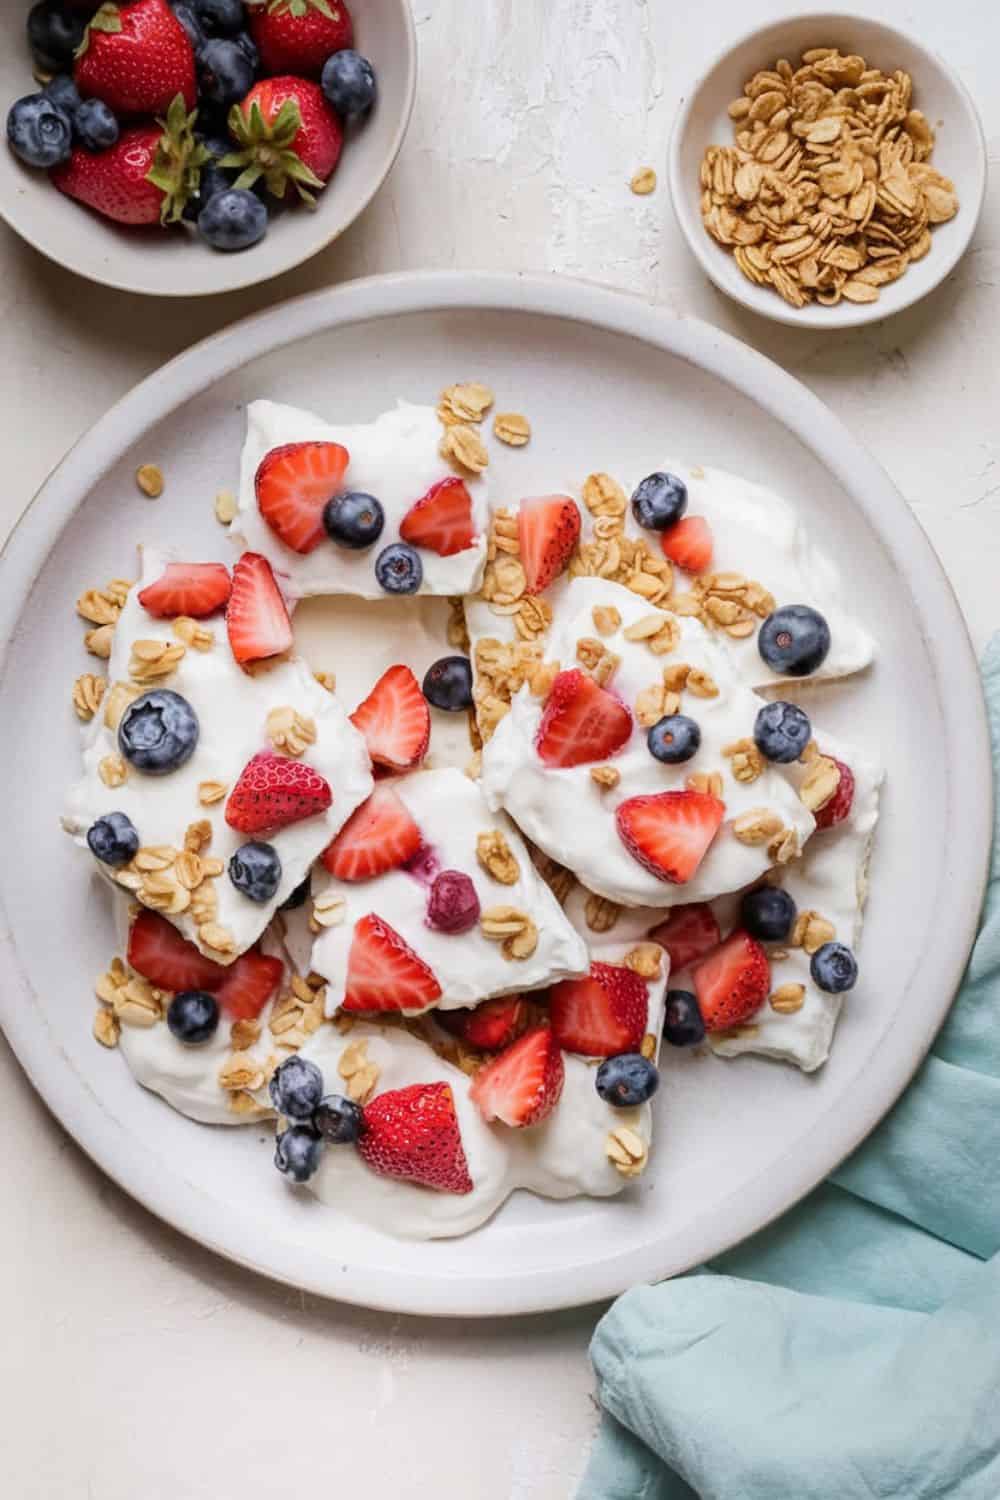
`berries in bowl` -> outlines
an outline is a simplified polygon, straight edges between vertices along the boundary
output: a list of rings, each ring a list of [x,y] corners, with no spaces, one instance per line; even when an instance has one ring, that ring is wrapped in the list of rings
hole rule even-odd
[[[316,252],[351,224],[380,186],[400,147],[416,87],[413,23],[405,0],[109,0],[100,5],[72,0],[38,0],[33,7],[7,6],[0,21],[0,78],[7,109],[7,150],[0,153],[0,210],[14,229],[58,263],[106,284],[158,295],[199,295],[248,285],[287,270]]]

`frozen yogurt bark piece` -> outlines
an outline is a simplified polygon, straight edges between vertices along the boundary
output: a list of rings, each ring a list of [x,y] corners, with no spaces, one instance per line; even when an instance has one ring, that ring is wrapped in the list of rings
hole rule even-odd
[[[312,969],[328,979],[327,1010],[420,1012],[435,1006],[444,1009],[470,1006],[487,997],[533,989],[587,969],[586,949],[534,868],[520,835],[503,813],[490,812],[476,783],[454,768],[440,768],[381,783],[323,858],[329,873],[313,876],[313,914],[320,929],[312,955]]]
[[[568,583],[547,652],[563,669],[542,698],[524,684],[483,750],[482,786],[488,805],[506,810],[531,841],[596,893],[626,906],[673,905],[740,889],[804,846],[815,825],[786,766],[766,761],[755,752],[751,736],[762,701],[741,680],[725,642],[694,620],[654,609],[627,588],[595,578],[578,578]],[[647,744],[648,729],[665,715],[679,714],[694,722],[701,737],[698,749],[685,761],[667,765],[653,756]],[[674,868],[671,849],[654,848],[647,831],[649,804],[635,801],[666,793],[683,799],[653,810],[690,825],[690,844],[704,843],[700,858],[681,847],[682,862]],[[686,830],[677,829],[677,846],[689,839]]]
[[[679,596],[689,596],[682,607],[696,608],[704,622],[728,635],[742,675],[751,686],[767,686],[788,680],[764,661],[757,646],[760,623],[776,608],[804,604],[821,613],[830,629],[830,647],[822,663],[809,674],[810,680],[834,679],[853,674],[873,662],[875,641],[845,605],[843,585],[836,565],[809,536],[795,507],[768,488],[719,469],[670,462],[657,467],[677,479],[688,492],[684,519],[703,517],[711,537],[711,561],[699,575],[675,563],[673,609]],[[638,525],[631,502],[625,513],[625,536],[645,539],[655,547],[662,539],[670,556],[669,530],[660,533]],[[635,475],[630,496],[645,476]]]
[[[794,900],[797,914],[787,939],[767,943],[771,982],[768,1001],[742,1025],[724,1032],[709,1032],[706,1039],[713,1053],[725,1059],[752,1053],[794,1064],[806,1072],[816,1071],[828,1058],[837,1021],[846,996],[821,989],[810,974],[811,954],[821,942],[837,941],[855,950],[860,940],[867,892],[867,869],[878,813],[883,770],[869,757],[817,727],[817,741],[823,756],[848,769],[853,781],[853,795],[847,815],[830,827],[818,826],[800,858],[771,872],[766,883],[782,887]],[[700,958],[741,924],[742,892],[723,896],[708,904],[714,922],[685,923],[686,907],[674,906],[669,913],[651,908],[609,910],[577,883],[565,898],[564,912],[584,938],[592,955],[602,957],[610,938],[620,946],[657,940],[674,943],[665,921],[680,925],[678,941],[690,949],[692,928],[699,937],[695,950]],[[693,990],[692,964],[686,960],[670,974],[670,989]],[[795,774],[801,785],[810,773],[810,766],[795,766]],[[864,971],[854,994],[863,1005]],[[823,808],[816,809],[823,824]]]
[[[850,811],[843,821],[828,829],[818,828],[800,859],[783,868],[780,883],[796,903],[798,915],[788,942],[772,945],[772,989],[770,1000],[745,1027],[707,1037],[716,1055],[731,1058],[748,1052],[790,1062],[811,1073],[828,1058],[836,1024],[845,1000],[864,1005],[864,974],[850,995],[831,993],[818,987],[810,971],[811,955],[822,942],[836,941],[856,950],[861,935],[867,892],[867,870],[878,814],[883,771],[879,765],[853,747],[841,745],[835,738],[817,729],[817,740],[824,754],[849,767],[855,784]],[[732,926],[738,919],[738,904],[731,900],[717,904],[720,922]],[[676,981],[682,987],[687,976],[681,975]]]
[[[108,666],[108,687],[97,713],[83,732],[84,774],[69,795],[63,826],[86,851],[88,830],[99,819],[116,811],[128,817],[138,837],[139,853],[122,865],[93,860],[100,872],[167,917],[206,954],[227,964],[258,940],[276,910],[301,883],[312,864],[372,788],[367,747],[336,698],[319,685],[304,662],[295,658],[262,664],[249,674],[234,659],[221,615],[186,622],[179,637],[173,619],[154,616],[140,604],[139,593],[163,575],[167,559],[147,549],[141,583],[132,588],[116,626]],[[275,830],[241,831],[226,821],[234,788],[253,756],[280,752],[321,795],[326,808]],[[118,729],[138,696],[154,690],[179,695],[197,720],[197,740],[187,760],[162,775],[139,769],[122,755]],[[264,841],[272,847],[281,871],[269,899],[252,899],[230,878],[230,859],[243,845]]]
[[[466,474],[460,480],[439,453],[442,428],[433,408],[402,403],[370,423],[332,425],[308,411],[260,399],[247,407],[247,434],[242,454],[238,512],[232,530],[248,549],[265,554],[290,600],[324,594],[380,599],[390,597],[379,582],[375,564],[385,548],[412,536],[422,574],[419,588],[405,587],[405,594],[460,595],[478,588],[486,553],[487,503],[485,480]],[[263,464],[274,451],[298,444],[337,444],[348,456],[334,467],[328,486],[334,494],[347,491],[373,496],[383,508],[384,525],[376,540],[357,548],[332,540],[321,524],[322,504],[284,505],[285,492],[295,492],[294,461],[272,472],[272,490],[278,496],[277,525],[294,544],[290,546],[261,510]],[[414,516],[414,507],[444,481],[446,486]],[[320,477],[318,492],[322,501],[324,480]],[[308,451],[301,462],[308,468]]]
[[[113,1039],[137,1081],[187,1117],[206,1124],[243,1125],[273,1115],[266,1085],[274,1066],[323,1022],[323,994],[290,971],[278,935],[270,928],[256,948],[226,968],[209,963],[157,913],[145,912],[130,918],[126,897],[113,895],[121,953],[97,981],[100,1024],[94,1030],[107,1044]],[[178,1035],[168,1022],[169,1008],[180,986],[195,988],[209,983],[216,1010],[207,1034]]]
[[[346,1094],[354,1079],[362,1077],[366,1103],[388,1092],[423,1085],[446,1085],[450,1090],[470,1184],[464,1192],[435,1190],[374,1171],[352,1145],[324,1145],[318,1170],[307,1185],[323,1202],[388,1234],[407,1238],[428,1239],[462,1235],[485,1223],[515,1189],[525,1188],[543,1197],[563,1199],[579,1196],[607,1197],[618,1194],[639,1176],[649,1156],[652,1115],[650,1103],[629,1110],[612,1107],[596,1093],[594,1059],[563,1052],[563,1085],[556,1105],[543,1121],[523,1128],[485,1122],[474,1098],[475,1070],[465,1071],[448,1060],[449,1037],[424,1017],[420,1037],[401,1027],[358,1022],[344,1035],[330,1022],[309,1038],[299,1055],[321,1068],[324,1094]],[[665,963],[656,978],[648,981],[648,1031],[657,1037],[661,1031],[666,974]],[[608,962],[617,961],[620,947],[609,945],[602,950]]]

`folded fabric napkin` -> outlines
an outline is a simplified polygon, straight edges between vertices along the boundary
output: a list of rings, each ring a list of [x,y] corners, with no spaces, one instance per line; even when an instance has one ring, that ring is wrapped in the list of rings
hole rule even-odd
[[[696,1274],[624,1294],[599,1324],[591,1347],[605,1416],[577,1500],[921,1500],[997,1500],[1000,1495],[1000,842],[995,825],[993,862],[981,929],[962,987],[929,1059],[889,1117],[833,1178],[780,1221]],[[1000,642],[996,637],[982,662],[996,779],[1000,783]]]

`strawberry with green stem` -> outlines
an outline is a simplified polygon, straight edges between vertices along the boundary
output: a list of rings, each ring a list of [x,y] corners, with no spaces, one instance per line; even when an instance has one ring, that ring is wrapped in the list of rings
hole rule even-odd
[[[290,183],[308,206],[315,206],[314,189],[321,189],[335,170],[342,150],[343,134],[340,122],[317,84],[291,75],[262,79],[230,113],[227,124],[237,146],[218,163],[223,168],[242,168],[233,186],[251,189],[261,178],[272,196],[283,198]]]
[[[128,225],[169,224],[179,221],[188,200],[197,192],[202,165],[209,159],[209,153],[194,137],[195,112],[188,113],[184,98],[179,92],[170,104],[165,120],[124,130],[115,145],[96,155],[79,146],[73,149],[70,159],[51,171],[51,180],[58,190],[111,219]]]
[[[343,0],[260,0],[251,7],[250,22],[251,33],[259,51],[263,72],[273,75],[290,73],[304,77],[318,78],[327,59],[333,53],[353,46],[354,40],[352,17]]]
[[[99,97],[119,116],[155,115],[167,109],[176,95],[180,94],[188,111],[196,105],[195,55],[185,30],[165,0],[134,0],[127,4],[103,3],[92,17],[76,54],[74,80],[82,98]]]

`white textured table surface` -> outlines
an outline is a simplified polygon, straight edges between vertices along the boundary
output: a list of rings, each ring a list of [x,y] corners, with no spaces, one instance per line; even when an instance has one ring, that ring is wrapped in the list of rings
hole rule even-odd
[[[415,0],[423,72],[414,122],[395,173],[369,212],[338,245],[282,280],[211,302],[159,303],[108,292],[55,269],[0,227],[4,485],[0,493],[0,533],[6,533],[48,471],[77,436],[139,378],[198,338],[275,300],[365,273],[427,267],[547,270],[605,281],[718,323],[799,374],[869,444],[913,505],[952,576],[978,647],[1000,622],[995,581],[1000,570],[1000,300],[1000,188],[993,187],[973,249],[950,282],[912,312],[849,336],[782,330],[734,307],[702,280],[676,232],[665,189],[639,200],[626,187],[634,167],[649,163],[661,171],[674,108],[705,60],[729,37],[783,13],[778,0],[722,0],[694,10],[655,0]],[[5,1435],[2,1492],[13,1500],[256,1500],[295,1493],[499,1500],[547,1500],[572,1494],[596,1420],[586,1348],[595,1310],[503,1324],[443,1324],[344,1309],[274,1287],[188,1243],[122,1196],[52,1123],[0,1040],[6,1210],[0,1218],[0,1387]],[[978,0],[882,0],[881,15],[913,29],[957,67],[981,107],[995,165],[1000,119],[994,72],[1000,13]]]

